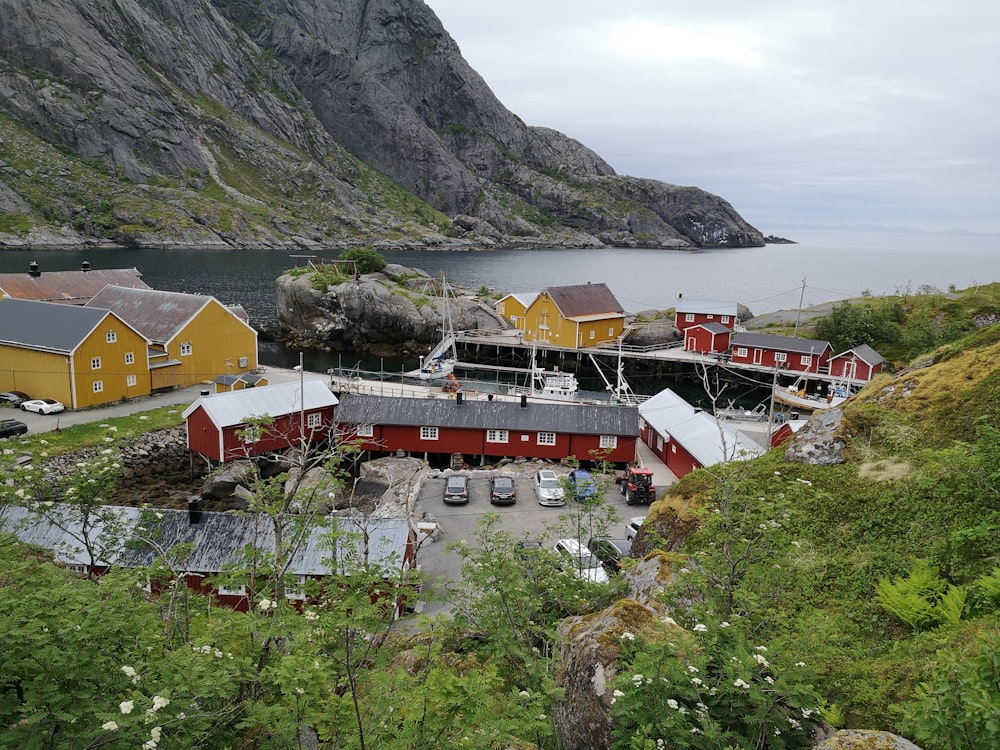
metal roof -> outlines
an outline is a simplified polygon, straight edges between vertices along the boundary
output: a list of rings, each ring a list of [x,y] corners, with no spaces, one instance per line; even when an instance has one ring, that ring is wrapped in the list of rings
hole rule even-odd
[[[600,314],[605,316],[624,315],[624,309],[607,286],[603,283],[589,284],[544,288],[541,293],[547,293],[565,318],[572,318]]]
[[[144,289],[150,289],[141,279],[141,273],[135,268],[123,269],[88,270],[44,272],[34,275],[27,273],[12,273],[0,274],[0,292],[9,297],[30,300],[56,302],[82,305],[108,285]]]
[[[293,381],[284,383],[252,387],[239,390],[202,396],[181,413],[185,419],[199,408],[203,408],[213,423],[220,428],[243,424],[249,416],[268,416],[276,418],[304,410],[308,411],[338,405],[338,400],[322,379],[305,379],[302,383]]]
[[[713,321],[696,324],[690,327],[688,330],[692,328],[702,328],[713,334],[719,334],[732,333],[732,330],[728,327],[720,323]]]
[[[819,355],[823,350],[832,347],[828,341],[820,340],[744,332],[734,334],[732,341],[732,347],[743,346],[798,353]]]
[[[0,343],[26,348],[67,354],[71,354],[103,320],[109,316],[109,311],[101,309],[90,309],[78,306],[3,297],[0,301]],[[122,324],[116,319],[116,326]]]
[[[741,460],[762,455],[765,451],[747,435],[716,419],[712,415],[693,407],[669,389],[665,389],[639,406],[639,413],[651,428],[661,435],[668,436],[679,444],[703,466],[709,466],[731,460]]]
[[[222,306],[215,297],[147,289],[133,289],[116,286],[107,286],[87,303],[87,307],[109,309],[138,330],[152,342],[164,344],[170,340],[205,307],[213,302]],[[246,325],[245,320],[223,306],[232,316]]]
[[[639,436],[639,412],[635,406],[544,403],[529,401],[523,408],[519,402],[473,400],[459,403],[457,399],[446,399],[369,396],[343,393],[335,417],[339,423],[408,426],[436,426],[444,428],[495,429],[553,432],[567,434],[634,436]]]
[[[736,317],[738,312],[738,306],[736,302],[712,300],[708,299],[691,299],[679,298],[675,306],[675,310],[678,315],[688,313],[709,315],[707,314],[724,315]]]
[[[884,362],[884,358],[875,350],[866,344],[861,344],[837,355],[833,358],[842,358],[853,353],[860,359],[872,366],[880,364]]]
[[[158,555],[157,548],[165,549],[177,544],[193,544],[193,553],[183,562],[186,571],[197,573],[219,573],[228,566],[240,564],[246,545],[263,551],[274,550],[274,527],[271,519],[239,514],[201,511],[199,523],[191,524],[191,515],[188,510],[103,506],[98,515],[113,521],[109,526],[96,519],[88,530],[97,550],[108,550],[107,558],[96,562],[100,566],[115,565],[130,568],[150,565]],[[303,543],[292,558],[290,573],[314,576],[330,574],[334,552],[328,533],[339,526],[346,534],[337,544],[336,555],[339,570],[367,555],[368,561],[388,573],[399,571],[411,529],[408,519],[353,516],[331,516],[305,530]],[[51,550],[56,560],[68,565],[90,565],[86,549],[80,541],[83,524],[75,505],[54,503],[39,513],[17,506],[0,506],[0,528],[15,534],[21,541]],[[288,516],[290,530],[302,516]]]

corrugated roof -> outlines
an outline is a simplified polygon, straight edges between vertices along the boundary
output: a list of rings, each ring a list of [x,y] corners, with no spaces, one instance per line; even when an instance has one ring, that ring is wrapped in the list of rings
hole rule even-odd
[[[78,306],[3,297],[0,301],[0,342],[26,348],[71,354],[86,338],[109,314],[107,310],[93,309]]]
[[[458,403],[457,399],[427,399],[343,394],[335,414],[339,423],[411,426],[436,426],[444,428],[496,429],[552,432],[571,434],[638,436],[639,410],[632,406],[543,403],[530,401],[522,408],[519,402],[474,400]]]
[[[593,315],[602,313],[606,315],[624,315],[624,309],[607,286],[603,283],[553,287],[544,288],[543,292],[548,294],[565,318],[570,318]]]
[[[0,291],[5,296],[20,299],[66,303],[82,305],[108,285],[144,289],[150,289],[141,279],[141,274],[136,268],[122,269],[90,270],[43,272],[36,276],[25,273],[21,274],[13,273],[0,274]]]
[[[247,388],[240,390],[202,396],[185,409],[182,415],[185,419],[197,409],[202,408],[217,427],[223,428],[243,424],[249,416],[270,416],[275,418],[304,410],[308,411],[338,405],[338,400],[322,379],[307,379],[302,382],[291,382]]]
[[[854,353],[860,359],[872,366],[880,364],[884,362],[884,358],[875,350],[866,344],[862,344],[835,356],[838,358]]]
[[[129,567],[149,566],[156,558],[158,553],[146,540],[154,540],[161,550],[177,544],[193,544],[193,553],[184,563],[186,571],[198,573],[219,573],[228,566],[241,564],[243,549],[248,545],[260,550],[274,551],[274,526],[269,518],[260,519],[252,516],[202,511],[199,524],[192,524],[187,510],[104,506],[99,515],[107,514],[113,521],[109,528],[98,519],[89,531],[95,549],[108,551],[107,558],[96,564]],[[332,545],[327,541],[330,529],[342,528],[346,535],[338,541],[336,555],[340,569],[364,556],[365,550],[369,561],[386,572],[399,570],[411,528],[406,518],[326,517],[327,525],[318,524],[308,529],[307,537],[292,559],[292,574],[316,576],[331,574]],[[83,524],[73,505],[54,503],[39,514],[18,506],[0,506],[0,528],[14,533],[21,541],[51,550],[56,560],[68,565],[90,565],[86,550],[80,541]],[[302,517],[288,516],[292,525]]]
[[[168,342],[207,305],[214,301],[214,297],[148,289],[133,289],[116,286],[107,286],[89,301],[87,307],[112,310],[153,342],[160,343]]]
[[[799,338],[757,333],[742,332],[734,334],[732,341],[732,346],[743,346],[769,349],[774,350],[818,355],[824,350],[831,346],[829,342],[822,340]]]
[[[690,327],[693,328],[702,328],[714,334],[722,334],[731,332],[730,328],[720,323],[713,321],[702,323]]]
[[[738,311],[738,305],[734,302],[705,299],[688,299],[680,298],[675,305],[675,310],[678,315],[687,313],[698,314],[703,314],[728,315],[736,318]]]
[[[697,410],[668,388],[639,405],[639,414],[656,432],[675,440],[703,466],[709,466],[729,460],[741,460],[761,455],[765,452],[757,443],[743,433],[716,419],[710,414]]]

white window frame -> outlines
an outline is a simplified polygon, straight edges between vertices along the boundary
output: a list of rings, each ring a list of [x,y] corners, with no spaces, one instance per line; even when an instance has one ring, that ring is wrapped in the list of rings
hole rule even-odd
[[[356,435],[359,437],[371,438],[374,437],[374,425],[370,423],[366,423],[357,425],[356,431]]]
[[[242,585],[235,589],[229,589],[219,584],[217,591],[220,596],[246,596],[246,586]]]
[[[775,362],[782,363],[787,362],[787,354],[784,352],[775,352],[774,355]]]
[[[722,315],[721,318],[721,323],[724,324],[728,324],[730,321],[730,316],[728,315]]]
[[[314,412],[306,415],[306,427],[311,428],[316,428],[322,426],[323,420],[323,414],[320,412]]]
[[[284,595],[286,599],[297,600],[305,600],[305,589],[306,577],[303,575],[294,575],[294,583],[286,584]]]
[[[249,364],[249,357],[243,356],[238,358],[238,367],[242,368],[246,368]]]
[[[180,356],[191,356],[193,353],[193,346],[191,342],[185,342],[180,344]]]
[[[613,435],[601,435],[599,439],[599,449],[617,449],[617,436]]]
[[[136,374],[126,374],[126,385],[129,387],[133,387],[137,385],[137,378]]]
[[[695,314],[691,313],[686,313],[685,316],[685,322],[694,322],[695,320]]]
[[[802,366],[809,367],[812,365],[812,355],[800,355],[800,363]]]
[[[505,429],[487,429],[486,442],[489,443],[501,443],[506,444],[509,440],[509,431]]]
[[[117,340],[117,334],[115,330],[111,330],[106,332],[106,343],[115,343]]]
[[[744,357],[744,358],[748,356],[748,351],[746,347],[736,347],[736,356],[739,357]]]
[[[556,432],[539,432],[537,435],[537,445],[556,446]]]
[[[95,380],[92,385],[93,393],[102,393],[104,390],[103,380]]]
[[[420,439],[422,440],[435,441],[439,439],[439,428],[436,426],[420,426]]]
[[[124,361],[126,365],[131,365],[135,363],[135,357],[134,352],[126,352],[124,357]]]
[[[589,339],[593,341],[596,337],[596,331],[592,329],[589,332]]]
[[[609,327],[608,331],[608,335],[609,337],[613,337],[614,335],[614,327]]]
[[[90,363],[92,370],[100,370],[102,365],[101,357],[92,357]]]

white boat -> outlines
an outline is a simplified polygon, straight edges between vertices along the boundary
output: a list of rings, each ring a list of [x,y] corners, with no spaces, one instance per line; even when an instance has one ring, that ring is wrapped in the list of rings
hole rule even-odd
[[[776,387],[773,392],[773,397],[775,401],[799,411],[810,412],[823,410],[836,407],[843,403],[851,395],[850,390],[846,385],[831,383],[825,398],[807,392],[801,380],[790,386],[784,387]]]
[[[448,298],[448,287],[444,275],[442,275],[442,293],[444,301],[443,326],[443,339],[421,364],[421,366],[417,372],[417,377],[422,380],[440,380],[445,378],[453,372],[458,360],[453,325]]]

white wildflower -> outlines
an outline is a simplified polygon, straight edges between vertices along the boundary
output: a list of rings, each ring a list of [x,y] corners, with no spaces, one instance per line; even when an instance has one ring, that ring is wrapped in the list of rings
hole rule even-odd
[[[168,698],[158,695],[153,696],[152,705],[153,710],[156,711],[169,705],[170,701]]]
[[[759,665],[763,667],[768,667],[769,663],[763,655],[759,654],[754,654],[754,658]]]
[[[670,709],[677,710],[678,708],[678,703],[674,698],[673,700],[672,698],[667,700],[667,704]]]
[[[134,668],[128,665],[121,666],[121,671],[127,676],[129,677],[134,684],[138,683],[140,677],[137,672]]]
[[[116,722],[112,720],[113,721],[108,721],[104,723],[101,727],[102,730],[109,731],[115,731],[120,727]]]
[[[749,690],[750,685],[741,678],[737,678],[734,682],[733,685],[736,687]]]
[[[694,624],[693,631],[696,632],[707,632],[708,629],[706,625],[701,623]]]
[[[120,712],[125,715],[129,714],[133,711],[134,707],[134,702],[130,700],[128,701],[124,701],[119,704]]]
[[[635,641],[635,635],[627,631],[623,631],[620,636],[621,641]]]

